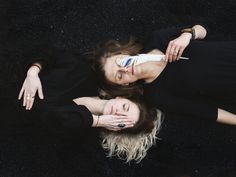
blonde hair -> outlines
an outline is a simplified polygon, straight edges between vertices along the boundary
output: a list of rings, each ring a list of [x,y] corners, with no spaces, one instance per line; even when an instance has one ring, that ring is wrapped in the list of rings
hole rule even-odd
[[[156,120],[153,121],[154,127],[150,133],[126,134],[128,133],[122,134],[120,134],[116,132],[106,131],[102,132],[101,134],[102,142],[102,146],[104,150],[108,151],[107,156],[110,157],[116,156],[120,159],[127,161],[125,162],[127,163],[133,160],[137,163],[139,163],[146,155],[149,148],[156,144],[156,140],[159,139],[157,135],[161,127],[162,119],[162,115],[161,111],[157,110],[156,111]]]

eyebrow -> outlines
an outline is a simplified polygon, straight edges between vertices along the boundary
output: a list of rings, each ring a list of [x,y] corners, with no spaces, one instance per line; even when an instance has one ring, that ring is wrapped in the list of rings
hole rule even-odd
[[[117,80],[117,76],[118,72],[115,72],[114,74],[115,80]]]
[[[130,104],[127,103],[128,105],[127,111],[129,111],[130,108]]]
[[[120,69],[121,66],[117,63],[117,57],[115,60],[116,67],[117,65]],[[115,72],[114,76],[116,81],[117,79],[117,75],[119,71]]]

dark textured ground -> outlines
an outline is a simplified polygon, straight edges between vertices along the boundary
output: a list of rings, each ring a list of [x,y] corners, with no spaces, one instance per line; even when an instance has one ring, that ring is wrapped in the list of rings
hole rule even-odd
[[[220,125],[207,125],[203,123],[177,121],[165,122],[161,133],[165,138],[155,147],[150,150],[148,156],[139,164],[125,164],[121,161],[115,159],[107,159],[99,144],[96,136],[97,132],[89,132],[73,139],[64,139],[58,138],[46,132],[32,122],[21,116],[15,112],[14,101],[8,99],[14,93],[15,85],[14,79],[9,78],[7,85],[0,85],[7,88],[1,98],[0,149],[0,177],[70,177],[89,176],[113,177],[120,176],[124,177],[177,176],[222,177],[236,176],[236,128]],[[180,25],[198,22],[206,23],[212,32],[208,40],[236,40],[236,1],[232,0],[225,1],[213,0],[197,0],[193,1],[187,0],[122,0],[106,0],[102,1],[86,0],[22,0],[6,1],[0,0],[0,44],[1,48],[8,48],[11,52],[30,48],[31,44],[45,39],[55,47],[64,49],[75,48],[85,52],[93,48],[98,41],[111,38],[122,39],[131,34],[141,37],[145,37],[149,33],[155,29],[175,25]],[[17,55],[13,55],[9,60],[17,60]]]

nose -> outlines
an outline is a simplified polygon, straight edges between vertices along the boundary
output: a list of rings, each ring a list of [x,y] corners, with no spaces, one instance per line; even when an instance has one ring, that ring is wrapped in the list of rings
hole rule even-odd
[[[121,69],[119,70],[125,73],[132,73],[132,67],[130,66],[126,67],[119,68]]]
[[[112,113],[114,116],[117,112],[117,108],[112,107]]]
[[[132,67],[130,66],[126,68],[128,73],[132,73]]]

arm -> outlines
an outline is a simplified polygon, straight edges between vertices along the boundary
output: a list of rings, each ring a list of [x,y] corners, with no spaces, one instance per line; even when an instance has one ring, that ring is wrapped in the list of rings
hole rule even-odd
[[[164,112],[175,113],[173,114],[183,115],[198,119],[202,119],[208,121],[215,121],[220,123],[232,125],[236,125],[236,115],[234,114],[219,108],[218,109],[216,105],[211,105],[210,103],[206,103],[201,101],[193,100],[189,100],[181,98],[167,96],[163,96],[163,98],[161,98],[161,103],[156,102],[156,106],[161,108]]]
[[[192,37],[192,33],[181,33],[181,29],[182,30],[186,28],[193,28],[195,31],[195,39],[204,39],[206,36],[207,32],[206,28],[201,25],[193,25],[195,26],[190,26],[172,27],[165,29],[158,30],[154,31],[150,37],[147,40],[145,44],[146,48],[145,50],[148,52],[153,49],[158,49],[162,51],[164,53],[165,51],[166,56],[166,60],[170,61],[170,62],[174,61],[179,58],[182,54],[184,50],[188,45]],[[174,57],[173,56],[174,51],[176,53]]]
[[[45,129],[55,134],[64,135],[68,135],[71,133],[75,133],[80,131],[91,127],[93,123],[93,117],[91,113],[85,106],[81,105],[77,105],[72,101],[65,102],[61,103],[48,102],[42,101],[37,105],[36,109],[34,109],[33,113],[36,113],[36,118],[38,114],[39,116],[39,120],[38,120],[42,127],[47,128]]]
[[[169,113],[175,115],[177,115],[192,119],[199,119],[210,122],[215,122],[217,119],[217,111],[218,107],[215,105],[202,101],[191,99],[187,99],[180,97],[174,96],[164,92],[159,93],[155,93],[150,95],[150,98],[148,94],[146,98],[147,100],[153,104],[153,106],[161,110],[165,113]]]
[[[203,26],[199,25],[195,25],[191,28],[186,29],[182,29],[182,34],[181,34],[176,38],[170,41],[168,44],[165,54],[165,60],[170,62],[178,60],[182,55],[186,47],[189,45],[190,41],[190,40],[203,39],[206,37],[207,32],[205,28]],[[189,30],[193,31],[191,32],[185,32]]]
[[[82,98],[77,98],[73,100],[77,105],[83,105],[87,107],[93,115],[93,122],[92,127],[101,127],[105,128],[109,130],[116,131],[120,130],[122,129],[117,126],[120,122],[125,123],[126,127],[124,128],[128,128],[133,127],[134,123],[128,119],[129,118],[125,115],[121,115],[117,114],[113,115],[104,115],[103,112],[105,106],[108,101],[108,100],[101,99],[97,97],[80,97]]]
[[[231,125],[236,125],[236,115],[234,114],[219,108],[218,109],[218,113],[217,122]]]
[[[39,45],[34,45],[28,50],[30,51],[26,51],[25,58],[23,65],[23,69],[24,67],[26,71],[27,69],[27,74],[20,91],[18,97],[19,101],[23,96],[23,106],[25,106],[26,110],[31,110],[33,106],[37,91],[40,99],[44,99],[42,84],[39,75],[40,72],[45,73],[52,69],[54,66],[56,62],[56,54],[58,53],[59,57],[61,53],[46,44],[45,45],[41,44],[40,45],[38,44]]]

